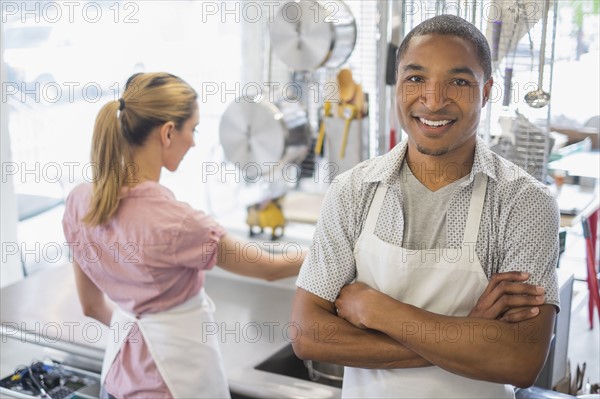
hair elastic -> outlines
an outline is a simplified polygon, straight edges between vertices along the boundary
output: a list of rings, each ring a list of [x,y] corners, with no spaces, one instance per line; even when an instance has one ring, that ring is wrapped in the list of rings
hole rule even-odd
[[[125,109],[125,100],[122,98],[121,98],[118,100],[120,104],[119,109],[119,111],[121,111]]]

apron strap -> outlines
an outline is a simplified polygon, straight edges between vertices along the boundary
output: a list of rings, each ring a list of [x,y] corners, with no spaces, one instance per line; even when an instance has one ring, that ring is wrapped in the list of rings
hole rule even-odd
[[[101,373],[101,385],[103,386],[108,373],[121,348],[134,325],[137,323],[137,319],[131,314],[123,310],[119,307],[116,307],[113,311],[110,324],[111,331],[115,332],[114,336],[109,337],[105,351]]]
[[[487,186],[487,175],[479,172],[475,177],[473,187],[464,234],[463,245],[466,243],[470,243],[475,244],[477,241],[479,230],[479,226],[484,204],[485,197]]]
[[[379,214],[381,208],[387,192],[387,185],[380,182],[377,187],[376,191],[370,206],[363,230],[369,233],[374,233],[377,221]]]

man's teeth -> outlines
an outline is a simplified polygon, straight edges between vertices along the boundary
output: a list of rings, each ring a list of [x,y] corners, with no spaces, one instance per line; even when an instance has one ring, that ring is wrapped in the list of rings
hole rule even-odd
[[[419,119],[422,123],[427,125],[430,126],[437,127],[449,124],[449,123],[453,121],[449,120],[447,120],[433,121],[422,118],[419,118]]]

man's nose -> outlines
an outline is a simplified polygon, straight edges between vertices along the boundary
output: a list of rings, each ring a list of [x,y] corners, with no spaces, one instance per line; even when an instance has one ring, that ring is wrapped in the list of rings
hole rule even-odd
[[[448,94],[445,89],[445,85],[439,82],[431,82],[421,86],[422,91],[420,94],[420,100],[423,105],[429,110],[433,112],[439,111],[449,104],[451,101],[447,94]]]

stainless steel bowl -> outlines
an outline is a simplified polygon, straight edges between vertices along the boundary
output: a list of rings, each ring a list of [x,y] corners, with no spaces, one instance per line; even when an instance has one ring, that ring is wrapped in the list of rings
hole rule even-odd
[[[351,54],[356,43],[357,33],[355,19],[347,5],[342,1],[337,0],[315,1],[303,0],[299,1],[286,1],[276,10],[275,15],[269,25],[269,30],[272,49],[279,58],[292,69],[298,71],[311,71],[323,66],[336,68],[343,64]]]
[[[305,360],[304,363],[308,370],[309,374],[309,378],[313,381],[317,381],[322,378],[333,381],[342,381],[344,373],[344,366],[339,365],[331,363],[322,362],[309,360]]]
[[[226,159],[245,171],[244,177],[249,179],[268,174],[274,165],[275,169],[284,167],[289,163],[301,163],[306,156],[312,134],[306,111],[297,101],[279,100],[274,103],[269,102],[267,94],[255,98],[243,97],[237,99],[227,107],[220,121],[219,135]]]

